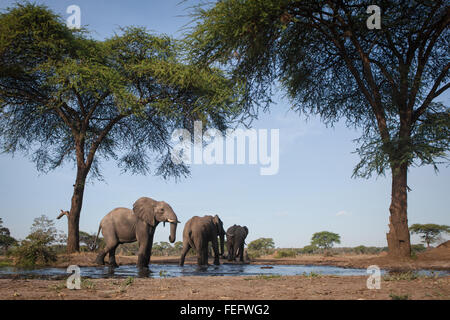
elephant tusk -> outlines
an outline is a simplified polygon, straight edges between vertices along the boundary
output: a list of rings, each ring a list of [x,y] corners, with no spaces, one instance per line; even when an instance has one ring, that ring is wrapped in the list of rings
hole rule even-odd
[[[180,221],[175,220],[171,219],[167,219],[168,222],[171,223],[180,223]]]

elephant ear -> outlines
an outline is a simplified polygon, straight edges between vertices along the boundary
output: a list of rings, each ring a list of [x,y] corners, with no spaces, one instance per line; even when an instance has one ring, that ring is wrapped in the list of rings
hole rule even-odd
[[[246,235],[244,236],[247,236],[249,232],[248,228],[246,226],[242,227],[244,228]]]
[[[221,233],[220,226],[221,228],[221,221],[218,215],[215,215],[213,218],[213,223],[216,225],[218,233]],[[222,228],[223,230],[223,225]]]
[[[154,227],[156,224],[155,211],[156,201],[150,198],[146,197],[142,197],[135,202],[133,206],[133,211],[136,216],[140,219],[148,223],[149,224]]]

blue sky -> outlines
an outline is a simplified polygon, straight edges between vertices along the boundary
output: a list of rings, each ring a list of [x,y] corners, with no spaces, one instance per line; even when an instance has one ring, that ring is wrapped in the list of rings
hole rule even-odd
[[[272,110],[253,123],[254,128],[280,129],[280,170],[276,176],[259,176],[259,166],[243,165],[224,166],[214,165],[192,166],[191,177],[177,182],[163,180],[159,177],[122,174],[114,162],[104,162],[101,169],[106,182],[93,181],[86,188],[80,224],[81,231],[96,232],[102,217],[115,207],[130,207],[142,195],[169,202],[182,222],[177,232],[177,241],[181,239],[184,222],[194,215],[219,214],[226,227],[236,224],[247,225],[250,231],[247,242],[262,237],[272,237],[277,247],[301,247],[310,243],[312,233],[325,230],[340,233],[342,242],[340,246],[372,245],[385,247],[388,225],[391,182],[389,175],[367,180],[351,178],[352,170],[358,162],[358,156],[352,153],[357,145],[352,142],[361,135],[339,123],[335,128],[327,128],[317,119],[306,120],[289,109],[289,102],[277,95]],[[75,175],[74,167],[67,165],[47,174],[37,173],[34,163],[20,155],[1,154],[0,159],[0,216],[16,238],[25,238],[34,218],[42,214],[55,218],[61,209],[69,210]],[[101,39],[111,36],[121,26],[137,25],[146,27],[151,31],[178,37],[182,35],[181,29],[190,21],[185,9],[191,2],[179,4],[180,0],[152,1],[67,1],[63,0],[45,1],[36,1],[45,4],[63,17],[67,18],[66,8],[73,3],[81,7],[81,24],[87,26],[94,38]],[[425,223],[450,224],[449,206],[450,168],[441,165],[438,176],[431,167],[412,168],[409,173],[409,223]],[[155,241],[168,241],[169,229],[161,226],[156,230]],[[66,220],[56,220],[57,229],[67,231]],[[2,0],[0,10],[10,6],[16,1]],[[419,239],[413,235],[413,242],[418,243]],[[443,101],[448,105],[448,94]]]

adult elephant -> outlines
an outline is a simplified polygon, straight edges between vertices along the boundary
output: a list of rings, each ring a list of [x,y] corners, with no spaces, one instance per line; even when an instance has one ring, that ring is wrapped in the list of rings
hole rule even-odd
[[[226,231],[227,241],[228,257],[228,261],[234,261],[238,255],[239,259],[242,263],[244,260],[244,250],[245,240],[249,232],[246,226],[233,225]]]
[[[212,241],[212,246],[214,253],[214,265],[220,265],[219,256],[218,236],[220,239],[220,255],[223,256],[224,250],[224,241],[225,233],[221,219],[217,215],[213,216],[207,215],[203,217],[194,216],[186,222],[183,233],[183,247],[179,265],[184,266],[185,257],[191,247],[196,250],[198,257],[198,265],[203,266],[208,265],[208,243]]]
[[[179,222],[177,217],[170,205],[163,201],[159,201],[146,197],[142,197],[135,202],[133,206],[133,210],[126,208],[117,208],[108,213],[101,221],[96,239],[96,241],[101,230],[103,235],[106,246],[98,255],[96,259],[97,264],[103,265],[105,256],[109,253],[109,264],[114,267],[117,267],[115,256],[115,250],[119,244],[138,241],[139,245],[137,266],[140,268],[148,268],[153,242],[153,238],[156,227],[161,222],[166,223],[170,223],[170,232],[169,241],[174,244],[176,237],[176,229]]]

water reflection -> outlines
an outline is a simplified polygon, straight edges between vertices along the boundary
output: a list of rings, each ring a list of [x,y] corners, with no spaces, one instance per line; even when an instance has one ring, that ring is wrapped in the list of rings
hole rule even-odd
[[[139,270],[135,265],[127,265],[116,268],[102,267],[81,267],[81,276],[91,278],[107,278],[146,277],[159,278],[189,276],[246,276],[269,275],[299,275],[315,273],[316,274],[350,276],[355,275],[364,276],[368,276],[366,269],[357,269],[328,266],[294,265],[263,265],[241,264],[223,264],[218,266],[212,265],[208,266],[188,265],[181,267],[175,264],[151,264],[149,269],[143,269]],[[52,279],[69,277],[65,268],[48,268],[26,269],[7,267],[2,267],[0,270],[0,278],[22,277],[27,278],[48,278]],[[432,271],[422,270],[417,272],[422,275],[433,275]],[[450,275],[449,271],[434,271],[434,274],[443,275]],[[382,269],[382,274],[387,273]]]

